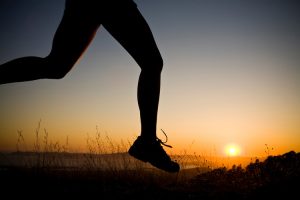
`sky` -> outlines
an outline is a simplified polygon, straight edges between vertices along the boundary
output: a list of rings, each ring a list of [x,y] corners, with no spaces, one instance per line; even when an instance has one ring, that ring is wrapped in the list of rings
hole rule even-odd
[[[161,128],[168,134],[168,143],[173,146],[170,153],[195,152],[201,155],[224,155],[225,147],[231,144],[239,147],[240,156],[264,156],[269,149],[271,154],[281,154],[291,150],[300,151],[300,5],[299,1],[285,0],[154,0],[134,0],[150,27],[164,61],[164,67],[161,78],[161,91],[158,117],[157,136],[164,140]],[[33,144],[37,127],[40,121],[42,135],[46,129],[50,140],[64,143],[67,137],[71,150],[76,151],[85,151],[87,138],[94,137],[97,131],[117,142],[121,141],[132,142],[140,134],[139,113],[136,95],[137,83],[140,70],[132,58],[104,28],[100,27],[95,38],[83,56],[66,77],[60,80],[40,80],[28,82],[0,85],[0,151],[15,151],[19,130],[28,146]],[[50,51],[54,33],[61,20],[64,8],[64,0],[0,0],[0,64],[22,56],[47,56]]]

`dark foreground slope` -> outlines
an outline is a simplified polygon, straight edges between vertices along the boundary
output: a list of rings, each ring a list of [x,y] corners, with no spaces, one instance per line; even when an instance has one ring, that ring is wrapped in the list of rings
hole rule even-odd
[[[300,153],[296,153],[292,151],[285,154],[277,156],[270,156],[262,162],[258,160],[244,168],[238,166],[234,166],[230,169],[220,168],[204,173],[197,173],[197,170],[184,170],[177,174],[169,174],[153,169],[144,169],[140,168],[127,170],[122,170],[112,169],[103,171],[91,169],[48,168],[32,167],[28,168],[22,167],[11,167],[7,166],[0,169],[1,192],[2,197],[6,195],[9,199],[13,197],[20,197],[23,199],[58,199],[62,198],[67,199],[75,198],[112,199],[186,199],[289,199],[298,195],[300,190]]]
[[[225,168],[220,168],[207,173],[201,174],[192,179],[190,183],[190,189],[196,191],[198,187],[198,192],[205,193],[211,199],[286,199],[294,199],[299,195],[300,187],[300,153],[296,153],[292,151],[282,155],[276,156],[269,156],[265,161],[261,162],[257,160],[253,163],[251,163],[244,169],[238,166],[234,166],[228,170]]]

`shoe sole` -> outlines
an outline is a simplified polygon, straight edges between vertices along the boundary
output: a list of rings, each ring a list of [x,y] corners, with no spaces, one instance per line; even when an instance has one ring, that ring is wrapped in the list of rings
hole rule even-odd
[[[175,169],[167,169],[157,165],[158,164],[153,163],[148,160],[144,158],[140,157],[139,156],[138,154],[134,154],[132,150],[129,150],[128,154],[129,152],[129,156],[130,155],[135,158],[141,161],[146,163],[148,162],[153,166],[161,170],[163,170],[167,172],[172,173],[179,172],[180,168],[179,165],[177,170],[177,168]]]
[[[130,155],[135,158],[139,160],[144,162],[148,162],[148,160],[140,155],[134,153],[133,150],[130,149],[129,151],[129,155]]]

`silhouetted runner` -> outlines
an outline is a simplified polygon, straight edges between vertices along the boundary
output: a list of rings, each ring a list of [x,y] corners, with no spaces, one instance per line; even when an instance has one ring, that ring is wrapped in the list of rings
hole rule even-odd
[[[0,66],[0,84],[27,81],[39,79],[61,79],[69,72],[84,52],[94,37],[100,25],[103,25],[108,32],[125,48],[134,59],[140,67],[141,71],[138,83],[138,103],[140,111],[141,129],[141,134],[135,141],[129,150],[129,154],[134,157],[145,162],[149,162],[156,167],[169,172],[178,172],[180,168],[178,163],[172,161],[163,148],[164,143],[156,136],[157,115],[160,91],[160,78],[163,65],[163,61],[151,31],[147,23],[132,0],[66,0],[64,14],[59,26],[55,34],[50,54],[44,58],[40,57],[23,57],[5,63]]]

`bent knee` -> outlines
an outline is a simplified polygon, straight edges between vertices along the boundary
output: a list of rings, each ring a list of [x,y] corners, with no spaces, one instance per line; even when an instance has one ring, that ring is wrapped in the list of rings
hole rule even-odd
[[[53,79],[61,79],[65,77],[74,65],[73,63],[55,62],[57,61],[51,60],[47,60],[46,74],[46,78]]]
[[[160,72],[162,72],[164,63],[163,64],[163,60],[161,57],[156,61],[155,66],[156,70]]]
[[[50,77],[47,78],[54,79],[61,79],[65,77],[67,73],[68,72],[62,71],[57,71],[53,73],[51,73]]]
[[[163,59],[160,57],[154,59],[150,59],[146,62],[141,65],[140,65],[142,70],[147,71],[151,71],[153,73],[161,73],[163,69]]]
[[[49,70],[48,77],[48,78],[53,79],[61,79],[65,77],[68,73],[70,70],[72,68],[64,65],[58,65]]]

